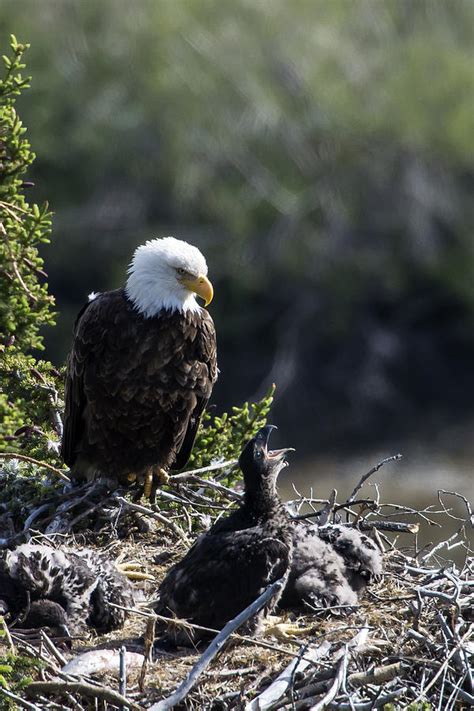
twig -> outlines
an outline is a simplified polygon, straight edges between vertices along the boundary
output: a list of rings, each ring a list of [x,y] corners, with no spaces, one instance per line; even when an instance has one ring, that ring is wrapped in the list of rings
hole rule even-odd
[[[471,637],[473,629],[473,625],[469,625],[469,627],[467,631],[460,640],[457,644],[449,653],[440,667],[438,671],[428,684],[423,690],[416,698],[413,702],[413,706],[414,706],[425,697],[428,690],[433,686],[444,671],[444,670],[448,665],[450,660],[462,646],[463,642]]]
[[[32,463],[47,469],[55,474],[65,481],[70,482],[70,478],[61,470],[46,462],[38,460],[28,456],[17,453],[3,452],[0,455],[0,459],[16,459],[27,462]]]
[[[56,646],[43,629],[41,629],[40,632],[41,640],[45,647],[61,666],[62,667],[66,665],[67,661]]]
[[[241,501],[244,495],[211,479],[205,479],[193,474],[187,472],[185,481],[198,484],[205,487],[215,490],[224,495],[236,501]],[[181,482],[184,480],[180,480],[180,484]]]
[[[233,632],[246,622],[263,608],[271,598],[280,593],[283,588],[286,581],[281,578],[268,587],[258,598],[234,618],[228,622],[207,648],[182,684],[178,688],[175,693],[150,707],[149,711],[167,711],[175,706],[183,700],[195,685],[198,679],[206,669],[212,660],[221,650],[225,643]]]
[[[348,651],[346,646],[345,651],[337,666],[336,676],[335,677],[333,683],[323,698],[311,707],[312,711],[321,711],[327,707],[336,697],[343,683],[346,674],[348,659]]]
[[[208,466],[199,468],[176,474],[170,476],[169,481],[172,482],[181,481],[185,481],[191,477],[204,473],[221,469],[228,467],[230,468],[235,466],[238,464],[238,460],[235,459],[213,464]]]
[[[370,530],[375,529],[382,531],[401,533],[409,533],[416,534],[419,530],[419,523],[392,522],[376,520],[377,521],[370,521],[362,520],[358,522],[358,527],[362,530]]]
[[[366,480],[375,473],[383,466],[388,462],[398,460],[402,458],[402,454],[398,453],[382,460],[365,474],[361,478],[358,483],[353,490],[351,494],[345,503],[348,504],[352,503],[357,493],[362,487]]]
[[[391,702],[399,700],[406,691],[408,687],[402,686],[387,694],[379,696],[376,700],[372,700],[367,702],[355,703],[351,701],[348,703],[342,703],[338,702],[329,704],[327,709],[331,711],[373,711],[373,709],[384,707]]]
[[[400,673],[402,669],[402,662],[397,662],[392,664],[376,667],[365,672],[356,672],[349,675],[347,680],[355,688],[371,684],[376,685],[380,685],[397,677]]]
[[[38,507],[33,510],[27,518],[24,524],[23,529],[20,535],[25,534],[29,535],[27,534],[33,522],[44,512],[49,510],[50,506],[47,502]]]
[[[172,529],[175,534],[179,536],[186,546],[189,546],[190,542],[188,537],[185,533],[175,522],[161,514],[147,507],[134,503],[128,501],[120,496],[116,497],[116,501],[126,508],[130,510],[138,511],[158,520],[168,527]]]
[[[73,693],[102,700],[118,706],[122,706],[132,709],[132,711],[143,711],[141,707],[133,701],[125,697],[109,688],[84,682],[62,681],[56,680],[54,681],[47,681],[33,682],[26,686],[24,690],[27,695],[31,697],[42,694],[57,693],[62,694]]]
[[[0,617],[0,625],[2,628],[6,638],[8,644],[12,653],[15,651],[15,646],[11,635],[7,624],[3,616],[1,614]]]
[[[144,638],[144,658],[139,679],[139,687],[142,692],[144,690],[145,680],[149,662],[152,662],[152,653],[155,636],[156,616],[154,615],[148,619],[147,622]]]
[[[0,696],[3,695],[8,699],[10,699],[20,706],[31,711],[42,711],[39,707],[34,704],[29,702],[10,691],[0,686]]]
[[[320,512],[319,524],[323,525],[326,524],[329,519],[331,512],[333,511],[336,500],[337,494],[337,490],[333,488],[327,502],[327,503]]]
[[[127,682],[126,657],[126,648],[123,644],[120,648],[119,657],[119,694],[124,697],[126,696]],[[124,711],[124,707],[120,706],[120,711]]]
[[[320,645],[306,650],[304,660],[299,657],[294,659],[262,693],[245,706],[245,711],[265,711],[270,708],[287,693],[296,674],[302,672],[314,661],[316,661],[327,655],[331,647],[329,642],[325,641]]]
[[[441,494],[445,494],[450,495],[456,497],[460,499],[464,502],[468,515],[468,519],[472,527],[474,527],[474,514],[470,503],[465,496],[459,493],[454,491],[450,491],[442,489],[438,489],[438,499],[441,505],[444,507],[444,504],[441,497]],[[453,518],[458,518],[454,517],[450,516]],[[463,518],[459,520],[464,520]]]

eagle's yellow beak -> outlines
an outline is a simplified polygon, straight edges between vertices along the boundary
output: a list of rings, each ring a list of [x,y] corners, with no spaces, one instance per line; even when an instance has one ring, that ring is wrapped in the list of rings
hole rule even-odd
[[[207,277],[203,275],[200,275],[196,277],[183,277],[180,281],[186,288],[195,293],[203,299],[206,307],[210,304],[213,298],[214,292],[212,284]]]

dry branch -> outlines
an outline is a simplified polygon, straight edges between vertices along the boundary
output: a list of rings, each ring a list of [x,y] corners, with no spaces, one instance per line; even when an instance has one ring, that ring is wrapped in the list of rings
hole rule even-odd
[[[68,693],[77,694],[109,703],[118,706],[123,706],[134,711],[142,711],[142,707],[118,693],[106,687],[84,682],[54,680],[46,682],[31,682],[25,689],[25,693],[29,696],[33,698],[40,695],[53,693],[63,695]]]
[[[326,656],[332,646],[329,642],[325,641],[317,647],[308,648],[304,652],[304,659],[300,655],[289,664],[278,676],[267,689],[266,689],[257,697],[247,704],[244,711],[265,711],[273,707],[275,703],[284,697],[290,689],[296,675],[303,672],[310,664]]]
[[[70,483],[70,478],[66,475],[64,471],[55,467],[47,462],[43,461],[24,455],[17,453],[4,452],[0,454],[0,459],[15,459],[29,463],[34,464],[42,468],[46,468],[65,481]]]

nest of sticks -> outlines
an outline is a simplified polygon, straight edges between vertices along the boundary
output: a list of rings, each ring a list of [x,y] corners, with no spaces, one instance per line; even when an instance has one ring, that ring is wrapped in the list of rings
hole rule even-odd
[[[6,547],[32,539],[54,545],[86,544],[108,550],[113,557],[135,561],[144,603],[131,610],[125,627],[106,636],[75,640],[69,649],[43,632],[24,632],[3,623],[0,654],[11,661],[12,656],[40,660],[40,668],[21,689],[8,681],[0,688],[0,707],[38,709],[151,709],[161,711],[172,708],[272,710],[333,709],[359,711],[374,709],[468,709],[474,705],[473,683],[474,563],[469,541],[473,528],[473,513],[468,499],[456,492],[438,491],[433,505],[420,510],[384,502],[378,489],[376,499],[360,496],[365,481],[389,460],[384,460],[361,478],[346,501],[338,501],[335,491],[325,500],[297,496],[288,506],[295,517],[310,517],[322,524],[335,521],[367,531],[384,551],[385,572],[381,581],[370,586],[355,608],[300,615],[284,612],[283,619],[301,628],[301,635],[280,638],[277,633],[254,639],[239,635],[239,627],[278,590],[279,581],[221,631],[207,648],[166,651],[153,644],[156,617],[147,606],[169,566],[183,554],[199,532],[239,501],[242,493],[223,484],[233,461],[173,476],[167,488],[159,491],[154,506],[133,502],[124,491],[109,491],[98,483],[71,489],[53,478],[44,482],[42,501],[21,502],[21,515],[9,516],[7,503],[0,504],[0,544]],[[433,545],[418,545],[418,529],[429,524],[450,528],[450,535]],[[169,624],[189,624],[184,621],[169,620]],[[450,560],[455,550],[457,562]]]

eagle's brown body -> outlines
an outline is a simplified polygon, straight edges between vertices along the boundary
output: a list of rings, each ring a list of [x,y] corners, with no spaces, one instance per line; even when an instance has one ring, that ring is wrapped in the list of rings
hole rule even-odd
[[[212,319],[204,308],[196,311],[162,310],[154,317],[144,317],[128,299],[124,288],[98,295],[84,307],[76,322],[73,347],[69,357],[66,384],[66,401],[62,456],[77,478],[104,476],[126,483],[133,476],[141,476],[151,468],[181,468],[189,458],[200,419],[217,376],[215,331]]]

